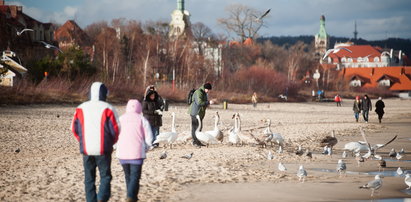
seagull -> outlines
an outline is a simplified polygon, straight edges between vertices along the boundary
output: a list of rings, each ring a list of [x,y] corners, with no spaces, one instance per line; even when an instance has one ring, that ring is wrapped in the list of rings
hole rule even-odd
[[[381,175],[376,175],[374,180],[370,181],[366,184],[359,187],[361,189],[370,189],[372,190],[371,197],[374,195],[374,191],[379,189],[380,187],[381,189],[382,184],[382,180],[380,176]]]
[[[342,158],[347,158],[347,154],[346,151],[343,151],[342,156]]]
[[[405,173],[403,171],[401,168],[401,167],[398,167],[397,171],[395,172],[400,176]]]
[[[287,169],[284,164],[283,165],[280,161],[278,165],[278,170],[284,172],[287,170]]]
[[[397,153],[393,147],[389,153],[389,157],[393,158],[396,157]]]
[[[193,154],[193,152],[189,153],[191,154],[187,154],[183,156],[181,156],[181,158],[190,159],[192,158]]]
[[[272,160],[274,157],[272,153],[271,152],[270,150],[267,155],[267,159],[270,160]]]
[[[60,51],[62,53],[63,53],[59,48],[53,45],[47,43],[43,41],[39,41],[47,48],[50,49],[50,48]]]
[[[376,144],[371,146],[370,144],[367,140],[363,129],[360,129],[361,134],[364,140],[368,146],[368,148],[369,157],[371,157],[375,155],[378,149],[382,148],[394,141],[397,137],[397,135],[396,135],[390,140],[386,143],[384,144]],[[368,157],[368,154],[366,154],[367,155]]]
[[[299,181],[303,183],[304,183],[305,179],[305,178],[307,175],[307,173],[303,166],[304,165],[300,165],[299,170],[297,172],[297,176],[299,177]]]
[[[262,19],[269,13],[271,9],[268,9],[264,14],[259,17],[254,16],[256,17],[255,21],[260,22],[261,22]]]
[[[27,31],[35,31],[32,29],[24,28],[23,30],[19,31],[16,29],[18,37],[19,36],[24,32]]]
[[[406,189],[411,189],[411,176],[408,172],[408,174],[406,174],[405,180],[404,178],[405,184],[409,187]]]
[[[167,156],[167,152],[165,151],[163,151],[160,156],[160,159],[165,159]]]
[[[383,170],[383,172],[385,167],[386,169],[386,161],[383,159],[382,159],[378,161],[379,169],[380,172],[382,167]]]
[[[339,159],[337,165],[337,172],[339,172],[341,178],[341,174],[344,173],[345,173],[346,169],[346,166],[345,161],[344,163],[342,159]]]
[[[340,47],[336,48],[327,50],[323,58],[323,61],[332,51],[332,53],[336,53],[340,51],[342,49],[343,49],[351,53],[353,52],[347,48],[343,47]]]
[[[308,158],[312,159],[312,152],[311,152],[307,150],[306,155]]]
[[[397,153],[400,153],[401,155],[405,154],[405,152],[403,148]]]
[[[404,156],[402,155],[398,152],[396,155],[396,159],[399,160]]]
[[[303,151],[301,145],[299,145],[297,150],[296,150],[295,154],[300,156],[303,155],[304,152]]]

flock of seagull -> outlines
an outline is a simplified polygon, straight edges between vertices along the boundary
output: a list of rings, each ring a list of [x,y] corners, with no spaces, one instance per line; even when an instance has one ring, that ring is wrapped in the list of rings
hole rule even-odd
[[[227,140],[229,145],[237,146],[250,145],[260,146],[264,148],[268,145],[278,145],[277,153],[282,153],[285,142],[281,134],[272,132],[271,127],[271,120],[267,119],[263,120],[266,125],[262,133],[256,134],[251,133],[250,130],[241,130],[241,119],[239,113],[235,113],[232,117],[235,125],[228,129],[228,135]],[[361,163],[367,160],[378,160],[379,172],[386,167],[386,162],[381,155],[377,154],[378,150],[386,146],[395,140],[398,136],[395,136],[384,144],[370,144],[367,139],[363,129],[359,129],[364,141],[349,142],[345,144],[341,157],[343,158],[338,160],[336,170],[341,177],[346,174],[347,166],[343,159],[348,158],[348,153],[351,153],[357,161],[359,167]],[[220,117],[217,111],[214,116],[214,130],[206,131],[200,131],[201,123],[199,115],[197,118],[200,124],[196,130],[195,133],[200,142],[207,146],[214,144],[222,143],[224,139],[224,133],[219,127]],[[176,131],[175,120],[175,114],[173,111],[172,118],[171,131],[160,133],[154,143],[164,144],[164,147],[172,148],[173,144],[178,142],[183,143],[188,143],[191,139],[191,133],[187,132],[178,134]],[[333,155],[333,148],[338,142],[333,130],[332,134],[321,139],[319,144],[323,149],[322,155]],[[375,179],[359,187],[362,189],[368,189],[372,190],[371,195],[382,186],[382,175],[376,175]],[[308,172],[305,170],[303,165],[300,165],[296,175],[300,182],[304,182]],[[411,189],[411,177],[409,173],[404,173],[399,166],[397,173],[399,176],[406,175],[404,180],[408,188],[406,189]],[[294,154],[301,156],[305,154],[307,157],[312,158],[312,152],[303,149],[299,144]],[[388,156],[400,160],[404,155],[404,148],[397,152],[393,149],[389,152]],[[286,172],[287,168],[282,162],[278,162],[278,170],[282,172]],[[191,159],[194,153],[190,153],[180,157],[187,159]],[[273,154],[270,150],[267,155],[268,160],[275,159]],[[164,150],[161,154],[160,159],[165,159],[168,153]]]

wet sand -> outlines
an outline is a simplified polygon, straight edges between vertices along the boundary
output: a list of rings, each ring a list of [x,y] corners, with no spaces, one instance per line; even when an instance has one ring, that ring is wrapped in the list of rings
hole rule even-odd
[[[276,154],[277,146],[262,148],[255,146],[231,146],[225,143],[197,149],[189,144],[179,144],[168,150],[168,157],[161,161],[159,157],[164,148],[158,148],[150,151],[144,164],[139,197],[143,201],[323,201],[331,201],[365,199],[371,199],[369,190],[358,189],[358,187],[373,179],[374,175],[350,174],[340,178],[336,172],[319,172],[317,168],[335,170],[337,161],[341,156],[341,150],[346,142],[362,140],[358,128],[363,127],[370,143],[383,143],[398,134],[398,138],[388,146],[378,151],[385,159],[390,149],[405,149],[406,155],[402,160],[411,160],[411,100],[386,99],[386,113],[382,124],[378,124],[376,113],[370,112],[370,123],[355,123],[352,111],[352,101],[346,101],[338,108],[332,103],[263,103],[254,108],[250,105],[228,105],[228,110],[223,110],[221,105],[215,105],[208,109],[204,122],[204,130],[211,130],[214,124],[213,115],[218,110],[224,124],[222,128],[227,129],[234,123],[231,117],[237,111],[242,116],[242,129],[250,129],[254,133],[261,133],[264,125],[260,120],[269,117],[272,121],[271,130],[282,134],[286,141],[285,151],[281,154]],[[0,201],[84,201],[83,168],[77,142],[70,131],[70,124],[75,106],[37,105],[33,106],[0,106],[0,190]],[[170,105],[169,110],[164,113],[162,131],[168,131],[171,127],[171,112],[176,112],[177,133],[187,133],[190,129],[190,118],[187,114],[187,105]],[[385,177],[383,186],[373,198],[402,198],[410,196],[401,191],[405,189],[404,177]],[[113,176],[111,201],[124,201],[126,194],[123,171],[113,153],[112,172]],[[331,157],[320,154],[319,140],[334,130],[339,141],[335,148],[335,154]],[[348,171],[355,172],[378,171],[377,162],[373,160],[366,161],[360,168],[352,156],[346,160]],[[411,170],[411,163],[403,161],[387,161],[388,170],[395,170],[400,166],[405,170]],[[295,174],[299,165],[304,165],[309,173],[305,183],[299,183]],[[298,144],[314,153],[312,158],[294,155],[294,149]],[[278,172],[277,167],[279,160],[289,168],[286,173]],[[180,157],[191,152],[195,154],[189,161]],[[267,160],[266,155],[270,150],[274,155],[274,160]],[[121,115],[124,111],[124,106],[116,106]]]

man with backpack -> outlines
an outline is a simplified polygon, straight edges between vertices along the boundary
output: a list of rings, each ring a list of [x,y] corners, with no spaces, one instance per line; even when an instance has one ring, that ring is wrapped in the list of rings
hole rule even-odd
[[[188,114],[189,113],[191,117],[192,135],[193,141],[193,145],[201,147],[202,146],[206,146],[200,142],[197,138],[195,132],[198,127],[199,127],[199,123],[196,117],[198,114],[200,117],[201,124],[205,115],[206,109],[208,105],[213,104],[212,100],[209,101],[208,98],[207,94],[211,91],[212,87],[213,86],[209,83],[205,83],[193,93],[191,94],[190,92],[188,101],[190,105]],[[201,132],[202,128],[200,128]]]

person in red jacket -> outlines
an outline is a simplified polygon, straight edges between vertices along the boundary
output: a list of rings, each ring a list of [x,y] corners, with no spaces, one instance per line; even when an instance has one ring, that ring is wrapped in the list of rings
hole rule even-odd
[[[112,177],[111,172],[111,155],[113,150],[113,146],[118,140],[120,130],[117,112],[114,107],[107,103],[106,101],[108,90],[104,84],[100,82],[94,82],[91,87],[90,94],[90,100],[79,105],[76,109],[71,125],[71,129],[75,137],[78,141],[80,145],[80,153],[83,154],[83,162],[85,179],[84,181],[85,185],[86,199],[87,202],[96,201],[108,201],[110,197],[110,185]],[[95,177],[96,179],[96,168],[98,167],[100,175],[100,184],[98,194],[96,192]]]
[[[341,104],[342,100],[340,96],[337,94],[334,99],[334,100],[337,104],[337,108],[339,105],[341,108],[342,105]]]

